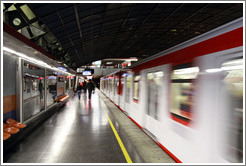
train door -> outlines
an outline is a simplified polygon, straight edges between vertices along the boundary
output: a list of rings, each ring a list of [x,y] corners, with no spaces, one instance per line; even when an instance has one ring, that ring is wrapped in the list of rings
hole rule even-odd
[[[118,106],[119,104],[119,98],[118,91],[119,83],[119,79],[118,75],[115,75],[114,78],[114,101]]]
[[[106,80],[106,95],[109,96],[109,88],[110,90],[109,86],[110,88],[109,81],[109,77],[107,77]]]
[[[119,105],[122,110],[124,110],[125,104],[124,92],[125,86],[125,75],[127,74],[123,73],[120,73],[119,82],[119,92],[118,90],[119,98]]]
[[[125,102],[125,106],[124,111],[127,113],[129,113],[131,108],[130,106],[131,102],[131,97],[132,81],[132,75],[131,73],[127,73],[126,77],[125,78],[125,83],[124,92],[125,96],[124,94]]]
[[[164,66],[160,66],[162,67],[157,67],[150,69],[145,70],[144,73],[144,80],[145,80],[144,84],[145,90],[144,89],[145,97],[143,98],[144,108],[144,114],[143,127],[149,131],[153,134],[157,125],[161,120],[162,116],[161,118],[162,113],[161,113],[163,105],[162,106],[163,100],[162,102],[163,96],[163,92],[164,72]]]
[[[217,147],[213,149],[209,149],[210,155],[211,158],[220,159],[222,161],[226,160],[232,162],[243,162],[243,116],[244,112],[243,107],[243,55],[242,48],[235,48],[233,49],[224,51],[199,58],[199,62],[201,62],[201,66],[204,74],[200,82],[204,85],[201,90],[202,95],[199,97],[200,101],[199,108],[200,106],[199,113],[201,113],[200,119],[202,118],[201,122],[204,121],[200,125],[204,131],[211,131],[208,133],[205,132],[202,136],[203,137],[209,136],[209,139],[207,143],[204,143],[204,146],[210,145],[212,147]],[[205,117],[209,117],[209,119],[205,119]],[[199,148],[203,149],[202,147]]]
[[[114,91],[115,87],[114,86],[114,80],[115,82],[113,74],[110,78],[110,98],[113,102],[114,98]]]
[[[100,78],[100,89],[103,93],[104,89],[104,78],[102,78],[104,77]]]
[[[44,83],[45,73],[45,69],[36,65],[33,64],[27,61],[23,61],[22,66],[22,74],[23,78],[22,79],[23,83],[22,100],[22,108],[23,112],[21,121],[25,121],[35,115],[41,111],[45,110],[45,94],[44,90],[45,85]]]
[[[121,77],[121,92],[122,90],[120,97],[120,108],[125,111],[126,100],[126,96],[125,98],[126,94],[125,92],[126,90],[126,78],[127,74],[125,73],[123,73]]]

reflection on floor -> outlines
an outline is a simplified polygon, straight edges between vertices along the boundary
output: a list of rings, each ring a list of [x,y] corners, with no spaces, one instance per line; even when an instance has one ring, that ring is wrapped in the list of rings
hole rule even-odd
[[[114,107],[110,108],[109,104],[105,105],[107,99],[97,91],[92,97],[90,102],[86,94],[82,93],[80,101],[77,96],[76,96],[68,101],[64,107],[44,123],[25,139],[9,154],[4,154],[4,163],[127,163],[118,142],[110,126],[106,115],[104,111],[106,111],[112,122],[133,162],[135,163],[152,162],[173,162],[162,150],[119,110],[115,110],[113,115],[111,111]],[[125,131],[128,131],[124,128],[129,128],[129,133]],[[134,141],[135,138],[138,142]]]
[[[126,162],[117,141],[114,136],[103,111],[100,110],[99,99],[97,95],[93,95],[91,102],[90,102],[83,93],[80,100],[76,97],[68,102],[64,109],[57,113],[35,131],[18,146],[13,154],[9,156],[8,163],[14,162],[15,163],[33,163],[31,162],[40,163],[50,163],[55,162],[61,163],[65,162],[88,163],[100,162],[98,163],[109,162],[117,163]]]

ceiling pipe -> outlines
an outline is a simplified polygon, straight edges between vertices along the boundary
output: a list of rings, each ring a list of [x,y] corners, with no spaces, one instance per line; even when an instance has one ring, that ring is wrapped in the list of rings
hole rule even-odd
[[[74,8],[75,14],[76,19],[79,31],[80,37],[82,40],[82,35],[80,23],[78,13],[77,6],[78,5],[74,4]]]

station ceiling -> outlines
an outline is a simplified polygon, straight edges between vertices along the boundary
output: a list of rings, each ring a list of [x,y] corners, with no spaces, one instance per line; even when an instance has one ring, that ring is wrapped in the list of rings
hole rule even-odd
[[[47,43],[45,49],[53,55],[59,60],[65,63],[70,67],[74,69],[95,61],[110,58],[127,58],[134,57],[143,59],[197,36],[231,21],[243,16],[243,3],[29,3],[27,4],[14,4],[17,9],[19,14],[28,16],[27,12],[23,11],[23,6],[28,6],[35,15],[31,18],[30,16],[25,18],[27,25],[36,26],[41,27],[42,31],[36,30],[36,36],[33,28],[29,28],[33,33],[30,39],[40,45],[40,39],[45,37]],[[6,9],[13,4],[6,4],[5,11]],[[16,29],[19,31],[21,27]]]

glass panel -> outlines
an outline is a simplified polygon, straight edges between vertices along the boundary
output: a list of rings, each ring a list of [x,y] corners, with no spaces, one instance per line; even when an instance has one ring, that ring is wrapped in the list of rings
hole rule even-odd
[[[57,82],[57,97],[58,97],[64,94],[65,92],[65,84],[64,79],[65,81],[64,76],[62,73],[58,73]]]
[[[199,71],[199,67],[189,67],[191,68],[178,69],[173,71],[172,77],[171,92],[171,112],[175,120],[183,124],[187,124],[192,120],[192,116],[191,109],[193,105],[193,101],[195,90],[194,92],[195,87],[194,80],[197,76]]]
[[[110,79],[110,87],[111,87],[110,91],[113,92],[114,84],[114,78],[112,76]]]
[[[125,85],[125,75],[123,74],[120,80],[121,82],[119,85],[119,95],[122,95],[123,89]]]
[[[24,76],[23,81],[23,91],[26,91],[26,78]]]
[[[74,81],[75,79],[74,78],[76,77],[72,76],[71,77],[71,88],[73,88],[75,83]]]
[[[199,70],[199,68],[197,67],[189,67],[191,68],[178,69],[173,71],[172,78],[170,79],[195,79],[197,77]]]
[[[161,96],[161,91],[162,87],[163,77],[164,73],[161,71],[157,71],[159,72],[155,72],[149,73],[147,75],[147,99],[148,107],[147,114],[154,118],[158,120],[159,119],[158,116],[159,115],[158,111],[158,107],[159,103],[158,102],[159,96]]]
[[[107,90],[109,90],[109,79],[108,77],[106,81],[107,83]]]
[[[139,84],[140,76],[138,75],[137,74],[134,78],[134,86],[133,99],[138,101],[139,99]]]
[[[231,112],[229,112],[229,116],[226,123],[227,124],[228,132],[227,134],[229,134],[228,138],[227,147],[227,157],[230,161],[235,162],[242,162],[243,160],[243,106],[243,60],[241,59],[236,59],[238,60],[233,60],[223,63],[221,68],[223,71],[225,76],[223,80],[223,82],[225,86],[225,92],[229,95],[229,100],[225,102],[228,103]]]
[[[126,78],[126,97],[125,95],[126,99],[126,101],[128,104],[130,100],[130,96],[131,82],[131,78],[132,80],[131,76],[128,75]]]
[[[44,102],[44,82],[45,70],[36,66],[25,61],[23,63],[23,110],[23,119],[24,121],[41,111],[44,110],[45,107]]]
[[[171,102],[171,113],[175,114],[176,115],[181,119],[187,121],[191,120],[191,106],[193,105],[192,100],[193,102],[194,84],[192,83],[172,83],[171,88],[172,95]]]
[[[70,75],[67,75],[65,80],[66,90],[65,89],[66,94],[69,94],[69,89],[70,91],[69,87],[70,81]]]
[[[114,84],[114,95],[117,94],[118,89],[119,79],[118,77],[115,77]]]
[[[46,76],[47,94],[46,92],[47,96],[47,106],[48,106],[52,105],[55,101],[57,97],[57,72],[49,70],[45,70],[47,71]]]

